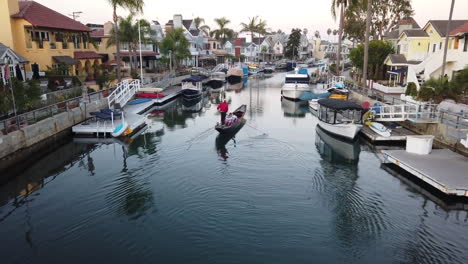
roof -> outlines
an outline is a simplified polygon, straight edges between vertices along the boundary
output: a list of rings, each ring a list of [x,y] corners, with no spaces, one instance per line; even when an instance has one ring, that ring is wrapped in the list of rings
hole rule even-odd
[[[182,19],[182,23],[184,27],[188,30],[189,30],[191,25],[193,21],[193,19],[184,19],[183,21]],[[174,24],[173,20],[169,20],[167,24],[166,22],[166,25],[174,25]]]
[[[448,20],[431,20],[426,24],[425,28],[430,24],[432,25],[442,38],[446,36],[446,30],[448,22]],[[450,32],[454,30],[468,22],[468,20],[452,20],[450,26],[449,30]]]
[[[398,25],[412,25],[413,28],[420,28],[419,24],[413,19],[415,18],[410,17],[409,18],[400,20],[398,23]]]
[[[104,37],[104,29],[98,29],[100,30],[95,30],[90,33],[90,37],[95,38],[100,38]]]
[[[451,36],[458,35],[468,34],[468,22],[466,23],[465,23],[455,29],[450,32],[450,34]]]
[[[193,30],[189,30],[190,34],[193,36],[198,36],[200,32],[197,30],[191,29]]]
[[[343,100],[339,99],[325,98],[327,99],[320,99],[318,102],[320,105],[329,108],[339,110],[363,110],[363,108],[359,105],[350,101]]]
[[[141,51],[142,56],[155,56],[159,55],[159,53],[152,51]],[[130,54],[130,52],[128,51],[122,51],[120,52],[121,56],[129,56]],[[140,52],[138,50],[137,52],[137,56],[139,56]]]
[[[253,39],[252,37],[252,42],[258,44],[260,44],[264,41],[265,37],[257,37],[259,38],[254,37]]]
[[[401,54],[392,54],[390,55],[389,56],[390,61],[391,59],[392,64],[407,64],[407,61],[405,56]]]
[[[385,33],[384,38],[386,40],[394,39],[398,39],[400,34],[399,35],[399,30],[397,29],[395,29],[391,31]]]
[[[74,54],[74,59],[98,59],[102,58],[102,56],[93,51],[75,51]]]
[[[409,37],[428,37],[428,35],[425,30],[419,29],[408,29],[410,30],[405,30],[400,34],[406,34],[408,38]]]
[[[78,63],[79,62],[69,56],[52,56],[53,59],[59,63],[63,63],[69,65],[77,65]]]
[[[20,18],[24,19],[30,23],[35,27],[42,27],[47,28],[62,29],[74,31],[83,31],[87,32],[92,31],[88,27],[70,18],[55,11],[36,2],[32,1],[19,1],[19,12],[11,16],[13,18]]]
[[[6,52],[10,51],[16,58],[20,63],[24,63],[28,62],[28,59],[25,58],[17,53],[13,50],[7,46],[3,45],[5,44],[0,43],[0,57],[3,57]],[[0,61],[0,64],[3,64],[3,61]]]

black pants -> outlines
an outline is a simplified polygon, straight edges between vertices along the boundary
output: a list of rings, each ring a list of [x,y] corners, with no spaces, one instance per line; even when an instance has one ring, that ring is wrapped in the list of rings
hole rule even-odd
[[[226,114],[228,113],[225,112],[221,112],[221,124],[224,125],[225,124]]]

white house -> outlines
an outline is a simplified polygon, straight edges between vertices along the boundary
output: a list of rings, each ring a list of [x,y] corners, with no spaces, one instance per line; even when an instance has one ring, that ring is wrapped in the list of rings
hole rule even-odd
[[[28,60],[17,53],[10,48],[1,43],[0,44],[0,79],[4,83],[6,82],[5,77],[5,61],[7,62],[9,70],[10,77],[14,77],[20,80],[26,80],[25,70],[25,66]]]
[[[309,58],[312,57],[313,53],[313,47],[310,42],[307,36],[308,32],[308,30],[307,29],[303,29],[303,31],[301,35],[299,50],[299,58],[304,60]]]

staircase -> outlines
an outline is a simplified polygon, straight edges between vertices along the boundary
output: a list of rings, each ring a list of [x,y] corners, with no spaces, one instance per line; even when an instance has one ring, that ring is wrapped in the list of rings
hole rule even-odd
[[[127,104],[130,99],[134,96],[136,92],[140,90],[140,80],[125,80],[117,84],[117,86],[113,92],[108,96],[108,105],[110,109],[114,104],[118,104],[123,107]]]

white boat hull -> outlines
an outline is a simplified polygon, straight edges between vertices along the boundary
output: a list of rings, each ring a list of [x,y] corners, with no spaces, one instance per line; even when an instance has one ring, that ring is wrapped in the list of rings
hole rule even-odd
[[[380,123],[372,122],[370,126],[368,127],[376,133],[384,137],[390,137],[391,135],[391,130],[387,128],[381,124]]]
[[[362,128],[362,124],[351,124],[353,123],[345,124],[329,124],[319,120],[319,124],[321,128],[335,135],[343,137],[349,139],[354,139]]]
[[[282,89],[282,96],[289,99],[295,100],[299,100],[301,94],[305,91],[309,91],[311,90],[309,86],[307,85],[298,85],[295,84],[291,85],[285,85]]]

